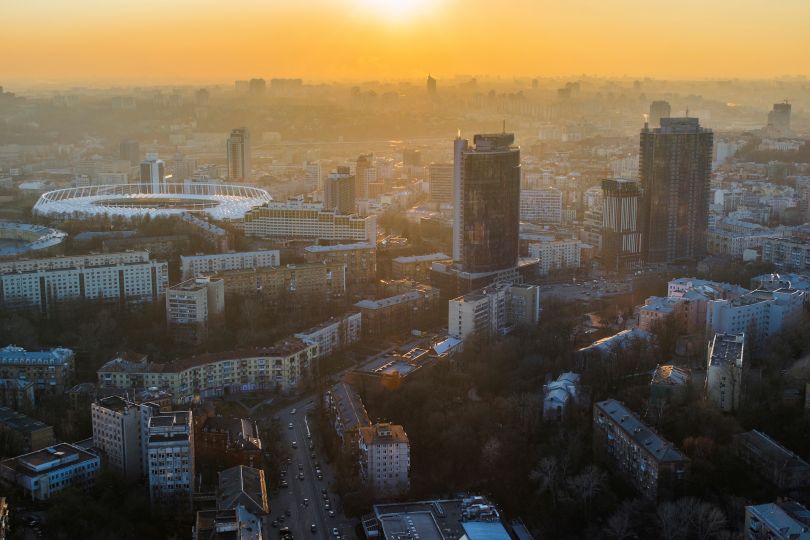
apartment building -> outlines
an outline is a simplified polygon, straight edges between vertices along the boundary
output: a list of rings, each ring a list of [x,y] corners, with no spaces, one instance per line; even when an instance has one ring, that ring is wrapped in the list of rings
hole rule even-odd
[[[572,407],[578,404],[580,397],[580,375],[572,372],[566,372],[561,374],[557,379],[545,385],[543,389],[544,398],[543,403],[543,418],[547,420],[561,420]]]
[[[529,257],[534,258],[539,260],[538,272],[542,275],[546,275],[553,271],[564,269],[575,269],[581,267],[581,253],[582,245],[580,241],[576,239],[565,239],[563,240],[553,240],[541,242],[529,243],[528,248]]]
[[[226,294],[236,294],[246,296],[259,296],[266,302],[278,303],[282,300],[308,302],[324,302],[345,297],[346,291],[346,265],[341,263],[314,262],[316,263],[290,264],[284,266],[260,268],[249,270],[238,270],[223,272],[214,276],[223,280]]]
[[[463,341],[473,337],[488,339],[508,332],[516,325],[532,326],[538,323],[540,310],[538,286],[520,284],[498,283],[488,287],[450,300],[448,306],[448,332],[450,336]]]
[[[377,231],[376,216],[361,217],[354,215],[343,215],[336,212],[324,210],[321,204],[312,204],[295,201],[271,202],[259,207],[254,208],[246,213],[242,225],[245,235],[249,237],[293,239],[306,239],[320,241],[337,241],[376,242]]]
[[[7,308],[24,308],[33,307],[45,312],[53,305],[67,301],[90,300],[125,303],[154,302],[161,298],[168,283],[168,266],[166,262],[150,260],[147,251],[115,253],[27,260],[17,260],[0,263],[0,305]]]
[[[318,358],[325,358],[358,342],[362,337],[362,315],[358,311],[333,318],[321,324],[294,335],[295,337],[307,342],[313,342],[318,344]]]
[[[15,379],[33,382],[38,392],[45,391],[56,393],[61,393],[70,388],[75,372],[75,353],[70,349],[60,347],[42,351],[28,351],[23,348],[10,345],[0,349],[0,378],[7,379]]]
[[[755,290],[732,300],[713,300],[708,303],[706,315],[706,335],[712,336],[717,333],[726,334],[736,334],[747,333],[754,348],[758,348],[769,338],[788,326],[796,323],[800,319],[804,304],[804,293],[794,289],[780,289],[775,291]]]
[[[803,459],[764,433],[756,430],[738,434],[734,436],[732,447],[736,455],[751,469],[780,490],[784,491],[805,489],[810,483],[810,465]]]
[[[690,461],[671,443],[664,439],[639,419],[637,415],[617,400],[611,399],[594,403],[593,415],[594,435],[593,439],[594,453],[616,474],[622,478],[644,497],[651,500],[656,500],[677,493],[689,470]]]
[[[175,339],[180,342],[194,344],[200,344],[207,338],[210,319],[221,314],[224,310],[225,298],[224,279],[208,276],[189,279],[166,289],[166,309],[167,323]]]
[[[136,403],[120,396],[111,396],[91,403],[91,417],[93,436],[93,445],[101,451],[108,466],[131,480],[138,479],[147,474],[145,456],[148,423],[150,418],[160,413],[160,407],[153,403]]]
[[[810,511],[798,502],[790,500],[784,500],[779,502],[745,506],[745,519],[744,536],[745,540],[810,540]]]
[[[307,262],[312,263],[321,262],[330,265],[346,265],[346,287],[353,293],[358,292],[376,280],[377,272],[377,250],[374,242],[362,242],[358,243],[329,245],[324,246],[318,245],[304,247],[304,255]]]
[[[395,334],[410,328],[424,321],[435,313],[439,304],[439,290],[425,285],[414,285],[410,291],[377,300],[362,300],[353,306],[360,311],[362,318],[362,329],[364,337],[377,338]]]
[[[189,403],[197,396],[205,399],[233,393],[268,390],[291,391],[308,379],[313,363],[318,356],[318,343],[306,342],[297,338],[288,338],[268,347],[218,353],[208,353],[176,360],[166,364],[150,363],[144,358],[139,361],[114,359],[102,366],[97,372],[99,387],[125,389],[156,388],[172,393],[174,403]]]
[[[186,280],[201,275],[213,274],[230,270],[240,270],[280,266],[280,254],[278,250],[263,250],[259,251],[235,252],[187,256],[181,254],[180,261],[182,279]]]
[[[715,334],[708,346],[708,358],[706,380],[706,398],[724,412],[731,412],[739,408],[743,386],[744,361],[745,355],[745,333],[738,334]]]
[[[334,420],[334,427],[338,436],[342,441],[344,449],[354,450],[358,448],[359,430],[364,427],[369,427],[371,423],[363,402],[360,396],[352,385],[342,381],[331,387],[324,397],[325,403]]]
[[[86,490],[93,486],[100,467],[100,457],[69,443],[60,443],[53,446],[12,458],[0,462],[0,477],[23,490],[25,496],[37,501],[46,501],[53,495],[69,487],[75,487]]]
[[[380,423],[359,428],[359,454],[360,476],[377,496],[395,496],[403,494],[409,489],[410,453],[410,447],[408,437],[402,426],[388,423]]]
[[[19,412],[7,407],[0,407],[0,432],[3,436],[8,447],[17,448],[23,452],[30,452],[51,446],[54,442],[54,434],[53,427]]]
[[[767,238],[762,241],[762,261],[773,263],[777,271],[782,272],[799,272],[810,269],[810,238],[806,236],[780,237]]]
[[[452,258],[444,253],[434,253],[430,254],[409,256],[402,256],[394,258],[391,263],[392,279],[409,279],[421,283],[429,282],[431,269],[434,262],[442,262],[448,264],[452,264]]]
[[[215,416],[204,418],[195,423],[195,456],[197,469],[209,467],[216,470],[243,465],[249,467],[261,467],[262,444],[260,439],[258,426],[255,421],[243,418]]]
[[[558,189],[550,187],[539,189],[524,189],[520,191],[520,217],[521,221],[526,221],[540,223],[560,224],[562,221],[562,213],[563,199],[562,192]]]
[[[151,501],[153,506],[166,505],[168,509],[174,504],[190,507],[194,490],[195,468],[195,451],[191,411],[177,411],[170,413],[163,413],[149,418],[147,433],[147,466]]]

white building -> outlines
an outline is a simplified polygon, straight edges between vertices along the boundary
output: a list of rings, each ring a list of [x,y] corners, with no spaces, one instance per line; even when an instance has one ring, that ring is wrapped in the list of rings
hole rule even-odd
[[[37,501],[45,501],[52,495],[61,491],[68,487],[76,487],[87,490],[93,485],[100,467],[100,457],[67,443],[59,444],[0,462],[0,476],[8,482],[21,488],[26,496]]]
[[[164,161],[160,160],[157,153],[151,152],[146,154],[145,159],[140,165],[140,183],[147,184],[151,187],[151,193],[157,194],[161,193],[165,180],[166,171]]]
[[[410,453],[410,447],[408,437],[402,426],[388,423],[380,423],[373,425],[359,428],[359,451],[360,473],[361,477],[374,492],[377,496],[394,496],[402,494],[409,489]]]
[[[715,334],[708,347],[708,357],[706,383],[706,392],[707,398],[724,412],[730,412],[735,410],[739,407],[742,390],[742,384],[745,350],[745,333],[738,334]]]
[[[317,343],[318,347],[318,358],[325,358],[360,341],[362,334],[362,313],[350,313],[339,317],[331,319],[319,325],[296,334],[295,337],[305,341]]]
[[[543,415],[544,419],[552,419],[559,420],[565,415],[570,406],[578,404],[579,396],[580,375],[572,372],[564,372],[556,380],[544,385],[544,390]]]
[[[168,279],[168,266],[166,262],[150,260],[147,250],[131,252],[99,254],[12,261],[0,263],[0,305],[12,308],[33,306],[45,311],[53,304],[74,300],[103,300],[113,302],[155,302],[164,294]]]
[[[224,294],[225,288],[223,279],[216,277],[199,277],[190,279],[168,288],[166,294],[166,309],[167,323],[178,340],[195,344],[203,343],[208,334],[208,325],[211,317],[219,315],[224,311],[225,298]]]
[[[180,263],[183,280],[203,274],[212,274],[230,270],[238,270],[280,266],[280,254],[278,250],[263,250],[262,251],[236,252],[189,256],[181,255]]]
[[[159,406],[149,403],[137,404],[119,396],[112,396],[91,404],[91,415],[93,435],[93,446],[102,451],[108,466],[130,479],[137,479],[146,474],[145,459],[145,436],[149,418],[159,413]]]
[[[195,475],[194,454],[194,436],[191,411],[176,411],[151,417],[148,424],[147,437],[147,463],[151,504],[178,504],[190,506],[193,493]]]
[[[577,239],[566,239],[564,240],[553,240],[545,242],[531,243],[528,246],[528,252],[530,257],[539,259],[539,267],[538,271],[541,275],[545,275],[554,270],[567,269],[575,269],[581,267],[581,254],[582,244]]]
[[[716,300],[708,302],[706,318],[706,335],[711,336],[717,333],[724,334],[737,334],[746,333],[755,348],[761,346],[766,339],[776,334],[785,327],[798,321],[802,314],[804,298],[803,292],[792,289],[783,289],[774,291],[756,290],[732,300]]]
[[[782,502],[745,506],[745,515],[744,540],[810,540],[810,522],[808,509],[799,503],[791,500],[780,501]]]
[[[536,324],[539,319],[540,308],[539,299],[539,287],[531,285],[500,283],[450,300],[448,304],[448,333],[451,337],[464,341],[472,337],[489,339],[497,335],[507,333],[517,324],[528,325]]]
[[[562,220],[562,192],[556,188],[548,187],[548,188],[525,190],[521,190],[520,195],[520,220],[525,221],[559,224]]]
[[[453,163],[431,163],[428,167],[428,178],[430,197],[430,201],[438,203],[452,203],[453,199]]]
[[[251,210],[244,216],[243,227],[246,236],[250,237],[317,240],[331,241],[350,240],[360,242],[376,242],[376,216],[361,217],[354,215],[344,215],[331,211],[327,211],[319,204],[312,204],[294,201],[282,202],[271,202]]]

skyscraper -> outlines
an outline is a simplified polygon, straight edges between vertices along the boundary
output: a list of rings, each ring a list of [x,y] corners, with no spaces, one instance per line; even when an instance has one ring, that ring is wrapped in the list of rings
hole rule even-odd
[[[342,166],[330,174],[326,181],[325,209],[330,210],[336,210],[340,213],[345,214],[355,214],[355,177],[351,175],[349,167]]]
[[[323,183],[321,175],[321,167],[319,161],[307,161],[304,165],[304,172],[306,185],[312,190],[319,190],[323,189]]]
[[[640,179],[643,192],[641,210],[642,255],[645,261],[653,263],[670,263],[683,260],[694,260],[705,255],[709,208],[709,188],[713,143],[712,130],[700,127],[698,118],[661,118],[661,127],[650,129],[646,124],[640,135]]]
[[[660,118],[670,118],[671,110],[670,104],[666,101],[653,101],[650,106],[649,113],[649,124],[654,127],[660,126]]]
[[[232,181],[245,181],[251,172],[251,154],[250,135],[247,127],[237,128],[232,130],[227,142],[228,179]]]
[[[146,153],[146,159],[140,163],[140,182],[151,186],[152,193],[160,193],[165,180],[165,165],[164,161],[160,160],[157,153]]]
[[[494,272],[517,266],[518,256],[519,215],[520,203],[520,149],[514,145],[514,134],[508,133],[478,134],[474,136],[474,147],[469,147],[469,140],[457,138],[454,143],[454,208],[453,259],[463,272],[476,273]]]
[[[453,200],[453,172],[454,168],[452,163],[431,163],[428,167],[428,177],[430,201],[440,203],[451,203]]]
[[[429,74],[426,81],[426,87],[428,94],[432,96],[437,93],[437,80],[431,76]]]
[[[783,136],[790,134],[791,104],[786,101],[785,102],[774,104],[772,109],[768,115],[768,128],[774,135]]]
[[[602,181],[603,198],[602,227],[602,260],[605,267],[610,270],[621,272],[632,268],[640,262],[641,241],[638,226],[638,211],[641,192],[637,181],[622,179],[607,179]]]
[[[355,173],[355,196],[359,199],[368,199],[368,184],[376,181],[377,177],[373,154],[362,154],[357,158]]]
[[[136,140],[125,140],[120,143],[119,154],[119,159],[129,161],[131,165],[137,165],[140,160],[140,153],[139,142]]]

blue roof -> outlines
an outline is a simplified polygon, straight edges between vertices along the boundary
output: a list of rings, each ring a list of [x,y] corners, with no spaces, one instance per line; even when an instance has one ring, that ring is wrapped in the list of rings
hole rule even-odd
[[[491,522],[464,522],[461,524],[467,536],[468,540],[511,540],[510,536],[503,525],[496,520]]]

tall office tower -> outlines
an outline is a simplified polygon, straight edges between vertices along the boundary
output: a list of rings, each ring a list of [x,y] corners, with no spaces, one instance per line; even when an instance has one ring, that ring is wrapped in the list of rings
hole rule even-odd
[[[469,147],[469,140],[458,138],[454,141],[454,208],[453,259],[463,272],[476,273],[493,272],[515,267],[518,260],[518,248],[520,197],[520,147],[513,146],[515,134],[509,133],[475,134],[473,147]]]
[[[768,128],[776,135],[785,135],[790,133],[791,104],[789,102],[785,101],[786,102],[774,104],[772,109],[768,115]]]
[[[250,135],[247,127],[237,128],[232,130],[227,142],[228,179],[231,181],[237,181],[241,182],[247,179],[251,171],[251,152]]]
[[[140,163],[140,182],[151,186],[152,193],[161,193],[162,187],[165,182],[165,165],[164,161],[160,160],[157,153],[146,153],[146,159]]]
[[[431,76],[429,74],[426,81],[426,88],[429,95],[435,95],[437,92],[437,80]]]
[[[355,177],[351,175],[349,167],[342,166],[330,174],[326,181],[325,209],[330,210],[335,210],[342,214],[355,214]]]
[[[256,95],[264,95],[266,88],[266,80],[259,78],[250,79],[248,88],[250,93]]]
[[[355,173],[355,196],[359,199],[368,199],[368,184],[375,182],[377,177],[373,154],[362,154],[357,158]]]
[[[321,167],[319,161],[307,161],[304,165],[304,172],[306,185],[313,190],[322,190],[324,186],[321,175]]]
[[[694,260],[705,255],[710,197],[710,178],[713,143],[713,131],[701,127],[697,118],[661,118],[661,127],[652,129],[645,125],[640,134],[639,174],[643,193],[640,207],[642,253],[643,259],[650,263],[670,263],[683,260]]]
[[[119,154],[119,159],[129,161],[131,165],[137,165],[140,161],[140,153],[139,142],[136,140],[125,140],[120,143]]]
[[[431,202],[446,203],[452,203],[453,199],[453,163],[431,163],[428,167],[428,178],[430,198]]]
[[[602,204],[602,260],[605,267],[610,270],[619,272],[634,268],[640,263],[641,237],[638,227],[638,217],[639,203],[641,192],[636,181],[624,179],[607,179],[602,182],[603,199]]]
[[[657,128],[660,124],[660,118],[670,118],[671,110],[670,104],[666,101],[653,101],[650,106],[649,113],[649,125]]]

